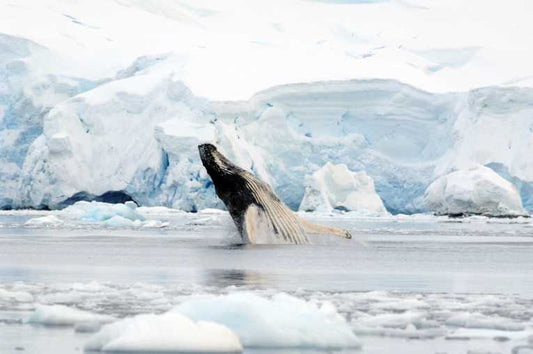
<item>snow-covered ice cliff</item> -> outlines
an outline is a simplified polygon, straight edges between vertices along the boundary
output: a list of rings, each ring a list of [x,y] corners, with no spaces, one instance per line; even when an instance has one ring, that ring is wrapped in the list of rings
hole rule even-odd
[[[504,7],[476,0],[469,4],[480,20],[463,28],[458,18],[469,19],[469,10],[459,14],[451,7],[418,0],[411,4],[395,1],[344,4],[300,1],[279,2],[282,13],[268,12],[260,2],[245,2],[238,13],[218,2],[203,0],[194,6],[157,1],[151,3],[102,1],[73,3],[56,0],[46,6],[0,3],[0,207],[60,208],[82,199],[123,202],[132,199],[143,205],[162,205],[190,211],[222,206],[197,156],[196,145],[207,140],[216,143],[233,161],[267,181],[290,207],[297,209],[304,197],[304,179],[326,163],[345,164],[349,170],[366,173],[375,182],[375,190],[390,213],[411,213],[429,210],[422,196],[429,185],[442,175],[480,165],[487,166],[518,188],[525,210],[533,211],[533,166],[529,161],[533,148],[533,89],[528,75],[533,49],[525,44],[530,24],[524,2],[512,1]],[[503,13],[511,14],[524,37],[493,21]],[[363,27],[378,15],[387,20]],[[239,35],[243,24],[249,26],[248,36]],[[43,31],[28,30],[40,23]],[[310,24],[302,17],[318,19]]]
[[[191,211],[221,206],[210,180],[201,166],[196,147],[200,142],[213,141],[233,160],[268,181],[291,207],[297,208],[303,199],[305,177],[328,162],[346,164],[350,170],[366,172],[375,182],[376,189],[389,211],[407,213],[427,210],[422,196],[428,185],[440,176],[455,170],[480,165],[498,164],[523,185],[530,186],[533,179],[533,170],[527,160],[533,149],[531,137],[533,106],[533,88],[487,88],[452,94],[430,94],[394,81],[380,80],[324,82],[276,87],[260,93],[246,102],[213,102],[195,97],[183,83],[164,76],[154,80],[158,64],[129,77],[111,81],[55,105],[43,118],[43,132],[30,146],[22,167],[20,188],[11,196],[14,206],[59,207],[78,197],[101,196],[110,192],[121,192],[144,205],[164,205]],[[530,189],[522,188],[525,207],[529,208]]]

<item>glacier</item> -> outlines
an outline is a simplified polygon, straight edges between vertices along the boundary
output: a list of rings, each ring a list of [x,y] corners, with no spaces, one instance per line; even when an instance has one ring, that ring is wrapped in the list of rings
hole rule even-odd
[[[32,143],[43,133],[43,119],[47,112],[57,103],[80,92],[89,89],[97,85],[90,80],[53,75],[38,75],[33,72],[32,67],[41,60],[48,60],[52,56],[47,49],[29,40],[0,33],[0,181],[0,208],[17,205],[13,197],[18,193],[19,183],[23,176],[22,169],[25,158]]]
[[[485,25],[449,26],[441,19],[468,18],[468,13],[454,13],[453,7],[417,0],[410,5],[398,1],[349,3],[278,1],[283,14],[266,9],[262,3],[250,2],[236,8],[205,0],[194,6],[157,1],[147,4],[136,1],[95,1],[90,7],[83,3],[69,4],[54,0],[45,5],[0,6],[0,208],[61,209],[79,201],[120,202],[133,201],[142,206],[163,206],[189,211],[223,207],[197,157],[196,144],[208,141],[217,144],[233,161],[270,183],[283,201],[296,211],[305,195],[305,179],[327,163],[345,164],[350,171],[367,174],[374,182],[376,191],[389,213],[413,213],[430,211],[423,195],[429,185],[443,175],[481,165],[491,169],[518,188],[525,211],[533,211],[533,167],[528,158],[532,151],[533,82],[528,74],[533,50],[524,44],[531,24],[522,3],[513,1],[504,7],[475,0],[471,5]],[[518,33],[496,21],[502,13],[512,14],[516,23],[526,29]],[[121,24],[101,13],[120,13]],[[42,31],[31,31],[29,24],[42,24]],[[295,14],[318,20],[310,24]],[[248,35],[241,35],[242,24],[249,28]],[[377,24],[371,19],[379,15],[385,20]]]
[[[168,68],[174,58],[155,59],[131,76],[121,76],[58,103],[42,116],[42,131],[28,147],[18,174],[18,187],[4,192],[4,207],[60,208],[79,200],[90,200],[114,193],[146,206],[160,205],[190,211],[208,208],[223,208],[205,171],[201,166],[196,146],[207,141],[217,144],[233,161],[267,181],[290,207],[297,209],[303,198],[305,176],[313,173],[326,163],[345,164],[352,171],[363,171],[374,180],[376,190],[388,211],[394,213],[414,213],[428,210],[423,198],[425,189],[439,177],[453,171],[478,165],[501,166],[495,171],[515,183],[519,180],[525,209],[532,211],[531,194],[533,170],[527,160],[532,148],[531,137],[533,106],[533,89],[490,87],[459,93],[438,94],[425,92],[392,80],[354,80],[287,85],[276,87],[260,92],[247,101],[212,101],[195,96],[183,82],[173,77]]]

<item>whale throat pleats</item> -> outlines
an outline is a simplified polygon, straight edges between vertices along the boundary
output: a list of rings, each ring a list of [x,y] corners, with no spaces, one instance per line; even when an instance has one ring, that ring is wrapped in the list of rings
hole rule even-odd
[[[260,208],[263,209],[264,215],[270,224],[274,233],[285,242],[297,244],[308,244],[309,240],[301,223],[299,218],[282,202],[278,199],[267,184],[257,179],[249,173],[245,173],[244,178],[246,186],[252,194]],[[254,213],[250,212],[250,219],[253,218]],[[253,221],[246,220],[247,225]],[[255,217],[256,222],[262,219]]]

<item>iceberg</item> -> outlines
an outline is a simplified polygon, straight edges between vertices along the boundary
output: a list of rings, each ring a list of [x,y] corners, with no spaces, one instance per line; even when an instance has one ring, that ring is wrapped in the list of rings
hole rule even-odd
[[[195,352],[210,353],[242,352],[243,349],[238,337],[229,329],[222,325],[210,322],[194,322],[179,313],[168,312],[160,315],[150,314],[144,314],[129,318],[126,318],[104,326],[95,334],[91,337],[85,345],[85,350],[91,351],[114,352],[126,352],[130,353],[139,352],[176,352],[191,353]]]
[[[344,318],[340,315],[332,304],[326,303],[321,306],[313,302],[300,299],[287,294],[281,293],[275,295],[270,299],[247,292],[216,296],[198,296],[183,302],[172,310],[197,321],[211,321],[223,324],[233,330],[239,337],[244,347],[287,348],[356,348],[361,346],[359,341]]]
[[[316,171],[310,176],[306,176],[305,194],[299,208],[300,211],[314,211],[329,212],[335,209],[373,213],[387,213],[382,201],[375,191],[373,180],[363,171],[357,172],[353,172],[348,169],[346,165],[342,164],[335,165],[327,162],[323,167]]]
[[[428,187],[425,193],[425,200],[429,208],[437,214],[442,215],[474,215],[497,216],[523,216],[527,214],[522,205],[520,196],[516,187],[489,168],[483,166],[479,166],[471,169],[455,171],[439,178]]]

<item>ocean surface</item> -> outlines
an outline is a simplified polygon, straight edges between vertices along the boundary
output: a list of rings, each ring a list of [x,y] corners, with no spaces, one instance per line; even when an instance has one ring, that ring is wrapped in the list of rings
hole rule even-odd
[[[163,227],[115,227],[71,221],[56,225],[33,225],[25,223],[32,218],[46,216],[48,212],[1,212],[0,218],[0,353],[79,353],[92,333],[77,333],[72,327],[31,324],[26,321],[38,304],[60,304],[97,313],[126,317],[142,313],[161,313],[197,294],[225,294],[245,291],[267,297],[283,292],[308,301],[331,302],[352,327],[363,345],[361,349],[335,349],[341,352],[374,353],[509,353],[533,353],[527,348],[533,337],[533,225],[529,219],[488,219],[484,218],[450,219],[430,216],[412,217],[367,217],[344,215],[304,215],[311,220],[350,229],[354,237],[351,241],[322,235],[314,237],[312,245],[242,245],[226,213],[193,213],[149,212],[149,217],[162,223]],[[262,352],[298,353],[333,352],[314,348],[301,349],[245,348],[245,353]]]

